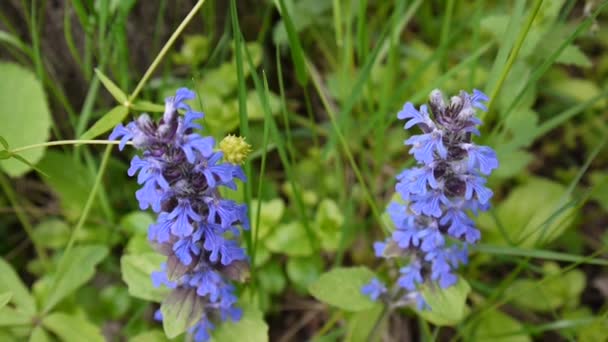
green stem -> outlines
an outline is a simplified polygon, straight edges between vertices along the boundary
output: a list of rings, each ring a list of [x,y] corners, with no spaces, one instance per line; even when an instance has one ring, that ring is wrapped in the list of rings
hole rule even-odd
[[[9,151],[12,155],[13,154],[19,153],[27,150],[50,146],[71,145],[78,145],[82,144],[95,145],[116,145],[120,144],[120,141],[104,140],[58,140],[56,141],[52,141],[48,142],[29,145],[16,148]],[[131,144],[130,142],[126,144]]]
[[[19,203],[17,197],[14,192],[9,182],[4,174],[0,171],[0,185],[5,193],[11,205],[15,210],[16,215],[18,219],[23,227],[30,240],[31,240],[39,259],[41,260],[42,264],[47,271],[50,271],[51,267],[48,256],[43,247],[39,243],[35,237],[33,227],[31,223],[28,219],[22,208]]]
[[[519,53],[519,52],[536,16],[538,13],[542,4],[543,0],[536,0],[533,8],[523,29],[518,37],[514,47],[509,57],[503,70],[499,80],[496,86],[493,90],[490,96],[489,102],[487,107],[489,111],[496,98],[497,95],[501,89],[512,66]]]
[[[129,97],[128,101],[131,102],[135,100],[153,73],[174,43],[181,34],[185,28],[201,7],[204,4],[205,0],[199,0],[188,14],[177,28],[163,47],[152,63],[149,67],[131,95]]]

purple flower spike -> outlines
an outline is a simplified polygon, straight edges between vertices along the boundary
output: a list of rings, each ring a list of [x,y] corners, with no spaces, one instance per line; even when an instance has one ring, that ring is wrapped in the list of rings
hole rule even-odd
[[[382,258],[405,257],[405,261],[400,263],[400,275],[391,289],[387,290],[377,278],[362,288],[362,292],[374,300],[381,298],[395,306],[414,305],[421,309],[429,308],[421,294],[420,286],[432,282],[445,289],[457,283],[456,268],[468,261],[467,245],[476,243],[482,237],[469,214],[488,209],[493,192],[485,186],[486,178],[498,165],[496,154],[490,147],[476,145],[472,140],[473,135],[479,135],[478,127],[482,123],[475,115],[477,110],[488,110],[484,104],[489,98],[479,90],[474,90],[472,94],[462,91],[447,102],[439,89],[430,93],[428,106],[423,104],[418,111],[409,101],[397,115],[399,119],[406,120],[405,129],[418,126],[423,133],[410,136],[405,142],[418,165],[398,173],[395,189],[403,201],[392,201],[387,208],[387,212],[396,227],[387,241],[374,243],[375,255]]]
[[[166,99],[164,115],[156,123],[146,113],[125,126],[119,123],[110,136],[111,140],[120,140],[119,146],[121,150],[129,143],[142,152],[132,159],[128,172],[128,176],[136,176],[141,188],[135,193],[142,211],[150,208],[158,214],[157,222],[149,226],[148,238],[167,259],[159,271],[153,273],[151,279],[154,286],[165,286],[181,293],[191,293],[204,309],[199,322],[189,330],[194,341],[207,341],[216,324],[226,319],[239,320],[243,312],[236,306],[237,298],[231,280],[244,279],[247,272],[248,258],[244,250],[237,241],[241,229],[249,229],[247,206],[222,198],[219,187],[236,188],[236,179],[245,180],[244,172],[239,165],[227,162],[222,152],[216,151],[215,138],[202,136],[195,131],[203,128],[197,120],[203,118],[203,113],[193,111],[186,101],[194,99],[196,94],[187,88],[179,88],[175,95]],[[154,319],[162,320],[160,310]]]

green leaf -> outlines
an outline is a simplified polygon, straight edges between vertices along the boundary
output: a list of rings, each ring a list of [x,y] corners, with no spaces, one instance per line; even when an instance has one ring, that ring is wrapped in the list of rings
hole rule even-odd
[[[572,99],[578,102],[584,102],[589,100],[600,94],[601,90],[595,82],[585,79],[570,78],[550,83],[549,88],[556,92],[561,96]],[[603,109],[607,103],[605,98],[594,103],[592,108],[599,109]]]
[[[243,306],[243,317],[236,322],[227,321],[221,324],[212,334],[212,342],[231,342],[235,341],[244,342],[264,342],[269,341],[268,332],[269,328],[264,320],[263,315],[258,309],[250,306]]]
[[[507,288],[506,295],[512,298],[513,304],[524,309],[542,312],[548,312],[559,308],[563,306],[574,307],[578,306],[580,296],[586,285],[586,280],[585,275],[582,271],[575,269],[562,274],[562,272],[557,264],[552,262],[548,262],[542,265],[544,272],[547,278],[542,282],[537,280],[529,279],[521,279],[514,281],[512,285]]]
[[[443,326],[447,325],[452,326],[457,324],[465,317],[468,312],[466,304],[466,300],[471,288],[467,281],[460,277],[456,284],[446,289],[439,288],[436,284],[426,285],[422,286],[422,294],[430,309],[418,311],[418,314],[426,320],[436,325]]]
[[[604,211],[608,212],[608,174],[597,171],[590,175],[592,186],[592,191],[591,196],[604,210]]]
[[[7,326],[12,326],[31,325],[32,323],[33,313],[27,314],[20,310],[14,309],[8,306],[6,306],[0,309],[0,327]]]
[[[161,269],[161,264],[166,258],[156,253],[147,253],[138,255],[125,255],[121,257],[121,271],[123,280],[128,286],[129,292],[132,296],[146,300],[160,303],[167,295],[170,291],[165,287],[154,287],[151,278],[151,273]]]
[[[51,219],[45,220],[39,223],[34,230],[34,235],[37,241],[44,247],[57,249],[65,246],[69,240],[71,234],[71,230],[66,222],[52,217]]]
[[[53,341],[44,329],[43,327],[38,325],[32,331],[29,338],[29,342],[49,342]]]
[[[93,180],[90,176],[89,170],[71,156],[57,151],[49,150],[37,166],[50,176],[42,179],[59,197],[62,210],[68,221],[76,221],[80,216],[86,202],[88,194],[93,185]]]
[[[577,66],[585,68],[591,67],[592,63],[590,59],[582,52],[578,46],[574,45],[568,45],[565,49],[559,56],[556,61],[559,63]]]
[[[511,240],[521,247],[532,247],[548,243],[558,237],[572,222],[575,208],[562,208],[572,197],[566,196],[562,201],[562,196],[566,193],[566,188],[560,184],[541,178],[532,178],[528,182],[513,189],[506,199],[499,204],[496,210],[496,220],[487,213],[480,214],[478,222],[481,228],[485,229],[484,242],[506,245]],[[507,240],[502,234],[501,229],[507,236]]]
[[[341,242],[342,234],[341,228],[344,221],[344,217],[338,206],[334,200],[326,198],[322,200],[317,209],[315,220],[315,232],[324,250],[331,251],[335,251]]]
[[[36,78],[34,74],[18,65],[11,63],[0,63],[0,74],[2,78],[0,85],[0,129],[0,134],[12,147],[20,147],[48,141],[49,136],[49,129],[51,125],[51,117],[43,88],[41,84]],[[18,177],[29,171],[31,167],[15,159],[0,160],[0,168],[13,177]],[[20,156],[35,165],[44,155],[45,147],[23,151]]]
[[[154,330],[150,331],[147,331],[139,334],[129,339],[129,342],[169,342],[163,331],[159,330]]]
[[[81,135],[80,139],[84,140],[88,140],[93,139],[111,130],[118,124],[122,122],[127,115],[129,111],[128,107],[120,106],[116,106],[108,112],[101,117],[94,125]]]
[[[300,221],[294,221],[289,223],[281,225],[275,228],[274,232],[267,237],[264,241],[267,248],[272,252],[285,254],[289,256],[308,256],[312,254],[313,250],[303,225]]]
[[[12,295],[11,302],[15,305],[17,309],[27,314],[33,315],[36,311],[36,307],[35,300],[10,264],[5,261],[4,259],[0,258],[0,292],[10,292]]]
[[[319,256],[313,255],[312,257],[302,258],[288,258],[286,268],[287,274],[291,282],[295,285],[297,289],[303,292],[307,289],[309,285],[318,279],[323,268],[323,261]]]
[[[45,317],[42,322],[43,326],[58,336],[63,342],[80,342],[84,341],[91,342],[104,342],[105,340],[101,333],[101,329],[82,316],[76,316],[58,312],[56,312]]]
[[[525,332],[523,325],[518,321],[503,313],[497,310],[490,310],[481,315],[478,320],[472,320],[464,327],[465,335],[465,339],[478,342],[527,342],[532,340]]]
[[[252,235],[256,237],[256,230],[255,221],[257,220],[258,210],[258,205],[260,205],[259,222],[260,230],[257,234],[258,238],[262,239],[267,236],[280,221],[285,210],[285,202],[280,198],[276,198],[269,201],[262,201],[261,205],[257,199],[252,200],[250,205],[252,222],[254,222]]]
[[[106,76],[96,67],[95,72],[97,76],[100,80],[106,89],[114,98],[118,103],[122,105],[126,103],[128,99],[127,95],[113,82]]]
[[[11,300],[12,296],[12,292],[8,291],[7,292],[1,293],[0,296],[0,309],[1,309]]]
[[[196,289],[176,288],[163,301],[160,308],[163,318],[163,327],[166,334],[169,338],[173,338],[183,333],[193,326],[199,321],[204,310],[205,299],[197,295]]]
[[[5,148],[3,149],[8,150],[10,146],[9,145],[5,138],[1,136],[0,137],[0,144]]]
[[[143,100],[138,100],[133,103],[130,107],[132,109],[136,111],[149,112],[164,112],[166,106]]]
[[[79,288],[91,279],[95,272],[95,266],[103,260],[108,255],[108,248],[104,246],[94,245],[88,246],[78,246],[73,248],[68,255],[64,255],[64,261],[61,268],[53,275],[53,280],[51,284],[55,285],[51,288],[44,304],[44,311],[48,312],[66,297]]]
[[[353,267],[347,268],[341,267],[335,268],[321,275],[317,281],[311,284],[308,288],[311,295],[317,299],[323,302],[347,311],[359,311],[369,309],[373,307],[375,303],[368,297],[362,294],[361,288],[372,280],[374,273],[365,267]]]
[[[369,335],[372,333],[377,321],[380,319],[384,311],[383,305],[376,304],[372,308],[354,313],[348,322],[348,331],[344,342],[376,342],[381,341],[382,333],[377,333],[374,339]],[[384,331],[385,327],[380,327],[377,331]],[[387,321],[385,319],[384,324],[386,325]]]
[[[501,166],[493,172],[493,177],[503,179],[510,178],[522,173],[530,163],[534,160],[534,156],[530,153],[520,149],[514,150],[500,146],[496,148],[497,157]]]
[[[283,269],[281,265],[277,260],[273,260],[259,270],[257,276],[259,279],[260,287],[264,289],[264,291],[273,294],[280,294],[284,289],[286,285],[286,278]]]

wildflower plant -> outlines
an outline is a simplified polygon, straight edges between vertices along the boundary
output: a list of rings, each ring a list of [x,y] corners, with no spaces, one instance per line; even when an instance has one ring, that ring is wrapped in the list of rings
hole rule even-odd
[[[111,140],[120,140],[120,150],[129,142],[142,153],[133,157],[128,173],[131,177],[137,175],[137,180],[141,187],[135,194],[142,211],[150,208],[158,215],[157,222],[149,227],[148,238],[155,248],[167,258],[161,269],[151,275],[155,287],[164,285],[172,290],[155,315],[160,321],[172,305],[186,305],[190,310],[186,324],[195,341],[207,341],[210,337],[210,332],[219,321],[240,319],[241,311],[236,305],[237,299],[232,281],[242,281],[248,274],[248,256],[237,240],[241,229],[249,229],[247,206],[223,198],[220,192],[221,186],[236,190],[236,180],[245,181],[245,176],[240,166],[250,149],[242,138],[231,136],[220,144],[222,150],[216,150],[214,138],[202,136],[194,131],[203,128],[195,121],[204,117],[202,113],[194,111],[185,101],[195,98],[195,93],[185,88],[180,88],[174,96],[166,98],[164,115],[156,123],[146,113],[124,126],[119,123],[110,136]]]
[[[392,201],[387,209],[395,228],[391,236],[383,242],[375,242],[374,247],[376,256],[388,259],[396,259],[401,266],[395,285],[389,288],[376,277],[362,288],[362,292],[375,300],[381,299],[395,307],[414,304],[420,309],[427,307],[420,290],[422,285],[434,283],[445,289],[457,283],[456,268],[468,262],[468,246],[480,240],[480,234],[469,214],[488,209],[493,192],[485,186],[486,178],[498,165],[496,154],[490,147],[476,145],[471,138],[480,134],[478,127],[482,121],[476,117],[476,110],[488,111],[484,104],[489,98],[480,91],[474,90],[472,94],[463,91],[446,102],[441,91],[435,90],[430,93],[429,103],[417,109],[408,101],[396,117],[406,121],[404,129],[418,126],[422,133],[405,140],[405,145],[411,146],[409,152],[416,160],[417,166],[403,170],[397,177],[396,191],[403,201]]]

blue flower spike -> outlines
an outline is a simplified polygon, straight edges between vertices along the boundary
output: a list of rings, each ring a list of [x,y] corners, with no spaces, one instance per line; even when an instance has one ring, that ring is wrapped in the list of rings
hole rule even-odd
[[[232,281],[245,281],[248,275],[248,256],[238,243],[239,229],[249,229],[247,206],[222,198],[219,187],[236,188],[235,179],[246,181],[240,165],[252,149],[243,139],[232,136],[217,149],[214,138],[202,136],[195,131],[202,128],[195,120],[202,118],[204,113],[194,111],[185,101],[195,99],[195,93],[186,88],[179,88],[175,95],[166,99],[164,115],[155,123],[146,113],[125,126],[119,124],[110,135],[110,139],[120,141],[120,150],[129,142],[142,154],[133,158],[128,174],[136,177],[141,189],[136,192],[136,197],[142,210],[150,208],[159,215],[157,221],[149,227],[149,241],[168,258],[159,271],[153,273],[151,280],[155,286],[165,285],[176,293],[193,293],[187,298],[194,298],[204,309],[196,324],[188,330],[194,341],[209,341],[211,332],[222,320],[239,320],[242,312],[236,305],[237,299]],[[154,317],[158,320],[162,320],[160,309]]]
[[[404,202],[392,201],[386,209],[396,228],[388,240],[374,243],[375,255],[382,258],[402,258],[399,276],[392,287],[387,288],[379,279],[375,278],[362,288],[362,293],[374,300],[382,300],[393,307],[414,305],[421,309],[429,309],[421,294],[421,285],[433,283],[444,289],[457,283],[456,268],[468,262],[468,246],[477,242],[481,236],[469,214],[488,209],[493,192],[485,186],[487,176],[498,167],[497,155],[492,148],[475,144],[472,140],[472,135],[479,135],[478,127],[482,121],[475,116],[477,110],[488,111],[484,103],[489,99],[483,92],[475,89],[472,94],[462,91],[447,102],[440,90],[432,90],[428,105],[422,105],[418,111],[409,101],[397,115],[398,119],[406,121],[404,128],[409,129],[416,126],[423,132],[404,141],[410,148],[409,152],[416,161],[416,166],[401,172],[397,177],[396,191]]]

